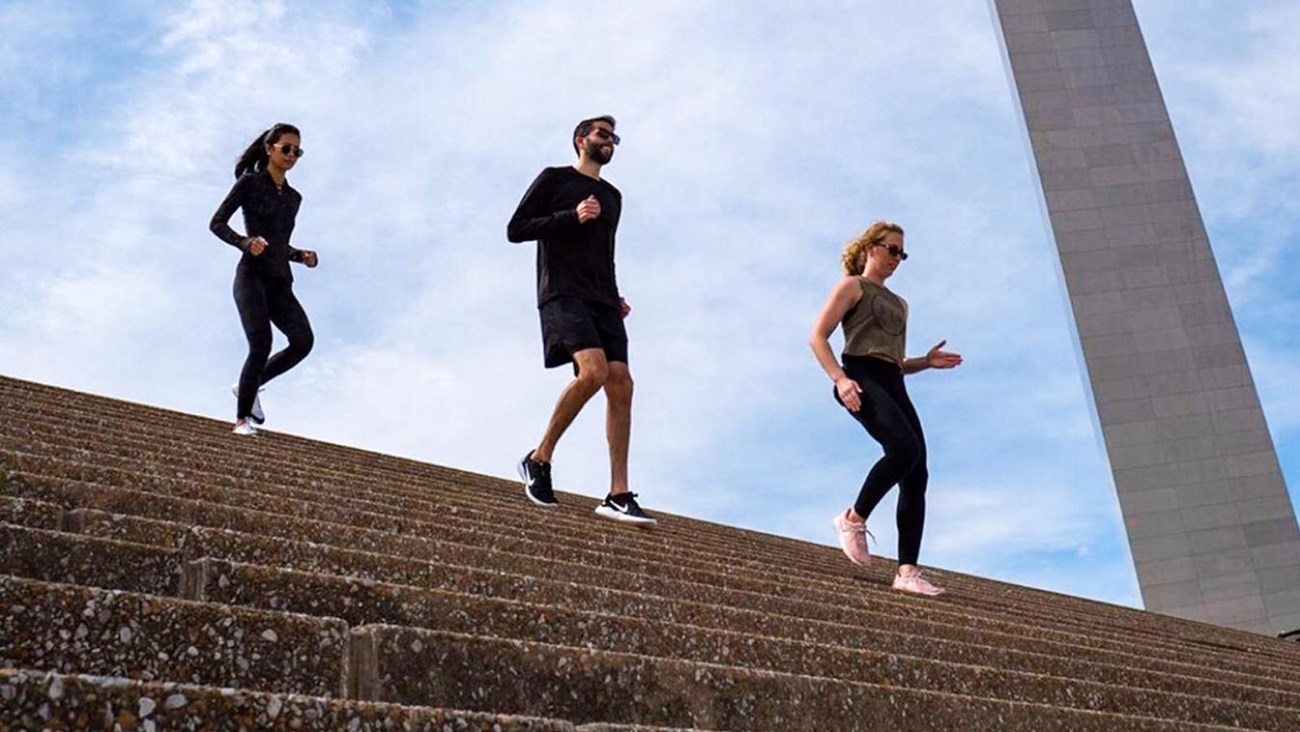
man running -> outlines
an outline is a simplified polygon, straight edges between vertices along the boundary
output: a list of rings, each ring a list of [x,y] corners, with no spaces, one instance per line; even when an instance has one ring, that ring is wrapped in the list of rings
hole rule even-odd
[[[551,460],[556,444],[587,402],[603,387],[607,400],[607,435],[611,466],[611,490],[595,513],[608,518],[648,526],[657,522],[640,508],[628,486],[627,467],[633,385],[628,365],[628,341],[623,321],[632,309],[617,291],[614,260],[615,236],[621,210],[621,193],[601,177],[601,168],[610,162],[619,139],[611,115],[581,120],[571,138],[579,160],[575,165],[545,168],[526,192],[506,229],[509,242],[537,241],[537,289],[546,369],[573,362],[575,377],[560,394],[541,442],[520,461],[519,470],[529,500],[546,507],[558,506],[552,487]]]

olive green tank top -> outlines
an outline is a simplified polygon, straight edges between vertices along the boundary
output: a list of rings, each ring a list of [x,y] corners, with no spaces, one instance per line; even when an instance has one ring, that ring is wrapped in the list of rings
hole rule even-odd
[[[843,354],[847,356],[871,356],[885,359],[903,366],[905,357],[907,306],[904,300],[882,285],[878,285],[863,277],[857,277],[862,290],[861,298],[845,315],[841,323],[845,341]]]

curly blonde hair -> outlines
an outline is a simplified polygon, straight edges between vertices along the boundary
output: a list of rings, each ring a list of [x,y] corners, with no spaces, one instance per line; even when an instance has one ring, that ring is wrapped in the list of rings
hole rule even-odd
[[[842,263],[846,275],[855,276],[862,273],[866,263],[868,250],[873,246],[881,244],[885,236],[892,232],[903,236],[904,230],[898,224],[881,220],[874,222],[861,234],[846,245],[842,255]]]

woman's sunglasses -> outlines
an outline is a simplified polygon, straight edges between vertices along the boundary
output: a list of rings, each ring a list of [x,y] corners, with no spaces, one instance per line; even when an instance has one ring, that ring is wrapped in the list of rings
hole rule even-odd
[[[908,254],[902,249],[904,248],[894,245],[876,245],[883,247],[891,256],[898,257],[900,261],[904,261],[908,258]]]
[[[603,128],[594,128],[593,132],[599,139],[607,141],[611,139],[615,147],[621,143],[621,139],[617,134]]]
[[[302,148],[287,143],[275,146],[282,155],[288,156],[292,155],[297,158],[301,158],[305,152]]]

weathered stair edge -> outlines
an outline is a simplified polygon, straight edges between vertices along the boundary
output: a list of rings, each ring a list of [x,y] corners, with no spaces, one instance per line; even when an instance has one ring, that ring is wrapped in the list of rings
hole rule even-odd
[[[267,730],[305,732],[387,732],[396,729],[412,732],[444,732],[448,729],[485,732],[596,732],[597,727],[584,728],[559,720],[334,699],[293,694],[280,694],[172,683],[148,683],[101,676],[60,674],[28,670],[0,669],[0,729],[70,731],[158,728],[176,732],[211,732],[215,730]],[[605,727],[610,732],[629,728]]]
[[[914,620],[927,623],[930,628],[933,623],[946,617],[973,630],[973,624],[977,619],[963,616],[952,616],[952,610],[917,605],[907,614],[916,616]],[[1160,648],[1153,651],[1162,656],[1186,657],[1186,662],[1207,663],[1207,652],[1199,651],[1192,652],[1185,648]],[[1010,625],[1005,621],[990,618],[979,624],[987,625],[989,630],[1004,633],[1013,630],[1025,630],[1019,625]],[[154,497],[150,506],[161,511],[160,515],[175,514],[177,508],[165,508],[170,503],[177,503],[183,500],[163,497]],[[1258,668],[1253,661],[1249,668],[1242,667],[1239,659],[1231,658],[1220,664],[1216,664],[1216,669],[1234,668],[1243,673],[1258,673]],[[1054,638],[1062,642],[1066,640],[1061,632],[1047,632],[1029,626],[1030,635],[1041,636],[1042,641],[1049,641]],[[1136,650],[1125,645],[1117,646],[1112,642],[1103,644],[1101,638],[1096,638],[1083,645],[1096,645],[1099,650],[1105,648],[1118,649],[1122,648],[1131,652]],[[100,499],[117,492],[126,492],[126,489],[103,487],[86,494]],[[210,512],[238,513],[241,509],[220,507],[213,504],[201,504],[200,510]],[[564,567],[566,563],[545,563],[537,568],[545,577]],[[792,606],[787,611],[799,615],[819,611],[820,607]],[[1290,676],[1284,669],[1279,669],[1278,678],[1284,678]],[[624,589],[647,590],[642,587],[629,587]],[[1211,650],[1208,656],[1216,656],[1219,652]],[[704,594],[716,595],[717,591],[712,590]],[[790,604],[784,600],[776,604],[783,605]],[[556,579],[575,579],[572,577],[557,577]],[[663,594],[663,592],[651,592],[651,594]],[[834,617],[826,617],[827,620],[834,620]],[[610,576],[604,576],[607,582]],[[671,583],[676,586],[676,580]],[[344,527],[340,531],[347,531]],[[635,574],[631,577],[639,577]]]
[[[684,727],[697,725],[733,730],[834,729],[846,732],[879,732],[921,728],[1001,732],[1156,730],[1242,729],[1085,711],[859,683],[840,680],[529,643],[385,626],[354,628],[353,663],[358,681],[357,697],[423,703],[436,699],[462,699],[525,714],[541,707],[579,721],[596,716],[611,721]],[[512,669],[508,676],[498,676],[498,669]]]
[[[364,456],[375,457],[371,454],[361,451],[355,450],[351,448],[344,448],[344,449],[355,453],[359,453]],[[466,476],[472,478],[477,478],[481,480],[484,476],[475,476],[472,474],[463,474]],[[1240,645],[1238,642],[1233,642],[1234,647]],[[136,409],[148,409],[150,408],[138,407]],[[1099,607],[1105,604],[1098,604]],[[452,473],[457,472],[455,471],[451,471]],[[417,466],[421,464],[416,463]],[[771,537],[774,538],[780,538],[778,537]],[[431,467],[437,467],[436,465]],[[199,419],[197,418],[191,418],[194,419]],[[429,467],[428,465],[424,467]]]
[[[378,555],[245,537],[240,538],[229,532],[211,532],[197,528],[190,533],[206,539],[193,545],[190,558],[225,557],[262,564],[283,564],[317,572],[398,581],[419,586],[437,587],[443,584],[434,565]],[[578,593],[590,596],[588,600],[573,606],[575,587],[527,579],[515,583],[498,574],[470,573],[478,578],[450,585],[478,595],[523,596],[574,607],[601,610],[624,607],[626,612],[671,620],[680,615],[683,622],[702,623],[716,627],[748,627],[787,637],[791,631],[782,627],[781,617],[683,602],[602,591]],[[798,626],[795,637],[817,630],[817,636],[837,645],[867,648],[876,644],[916,648],[918,653],[935,654],[962,662],[979,662],[963,651],[956,655],[945,649],[981,642],[962,633],[948,642],[923,636],[909,636],[850,625],[826,626],[825,634],[819,630],[825,623],[788,618]],[[80,543],[94,543],[71,535],[29,530],[40,538],[15,545],[11,562],[22,558],[25,544],[38,543],[59,547],[60,563],[52,568],[47,552],[37,552],[21,570],[32,577],[57,581],[70,570],[84,578],[90,573],[106,574],[103,584],[117,583],[121,574],[134,570],[138,559],[120,567],[81,557]],[[1290,688],[1272,679],[1183,666],[1160,659],[1126,654],[1119,660],[1108,654],[1092,660],[1108,666],[1123,665],[1163,673],[1180,673],[1214,682],[1223,681],[1251,687]],[[149,585],[112,584],[123,589],[175,594],[175,573],[179,559],[173,552],[165,552],[165,559],[153,561],[161,570],[147,575]],[[1007,667],[1015,668],[1014,660],[1027,657],[999,646],[996,640],[987,640],[971,647],[971,652],[1011,657],[1003,659]],[[144,551],[148,547],[100,541],[113,550],[101,552],[116,557]],[[1062,653],[1056,658],[1086,658],[1075,653]]]
[[[1233,646],[1236,647],[1240,646],[1240,639],[1235,639],[1233,642]]]
[[[1295,709],[1268,709],[1237,700],[1244,696],[1248,697],[1259,696],[1257,690],[1247,689],[1237,689],[1241,691],[1256,692],[1243,695],[1233,694],[1218,698],[1192,699],[1183,697],[1183,702],[1178,701],[1183,690],[1200,688],[1205,693],[1210,689],[1198,679],[1187,678],[1172,691],[1174,696],[1153,692],[1146,695],[1150,698],[1128,696],[1128,702],[1115,700],[1129,693],[1125,687],[1099,685],[1090,682],[1078,683],[1071,693],[1086,694],[1096,698],[1089,703],[1102,704],[1102,708],[1117,709],[1126,708],[1125,704],[1132,704],[1134,711],[1141,707],[1146,715],[1197,721],[1218,720],[1235,722],[1237,716],[1254,722],[1259,728],[1274,729],[1288,729],[1285,719],[1290,715],[1294,723]],[[1042,683],[1032,680],[1023,687],[1009,688],[1013,700],[1062,701],[1062,697],[1056,695],[1058,682],[1050,682],[1045,678]],[[956,668],[957,676],[947,673],[951,669],[942,663],[938,663],[932,670],[931,676],[937,681],[946,676],[952,680],[942,683],[961,685],[961,670]],[[999,683],[992,677],[1007,675],[990,669],[985,678],[975,677],[976,683],[971,690],[980,689],[981,693],[990,691],[987,685]],[[856,629],[850,627],[836,630],[842,637],[832,635],[825,640],[832,642],[853,639]],[[815,654],[834,662],[834,658],[854,654],[853,650],[845,649],[825,649],[830,655],[823,653]],[[473,700],[456,703],[444,702],[430,702],[437,706],[473,706]],[[844,675],[849,678],[857,678],[860,672],[847,670]],[[984,652],[995,657],[1000,649],[987,648]],[[1008,692],[995,690],[992,696],[1005,698]],[[210,559],[196,564],[201,567],[211,564]],[[551,612],[551,618],[558,619],[562,614],[558,612]],[[114,542],[101,542],[110,545],[121,546]],[[607,621],[617,623],[620,619],[611,619]],[[546,616],[547,611],[542,608],[541,613]],[[622,624],[634,623],[630,619]],[[222,584],[218,577],[217,588]],[[1069,693],[1064,699],[1068,703]],[[1200,714],[1208,715],[1204,720]],[[899,666],[899,670],[905,670],[903,666]],[[551,710],[545,714],[555,714]]]

